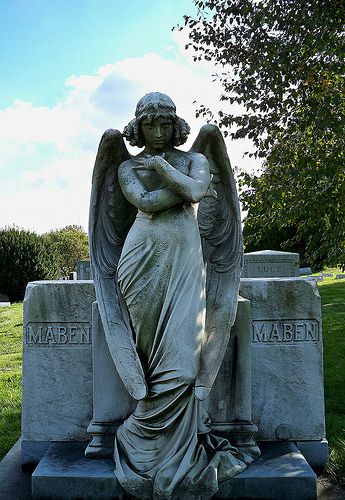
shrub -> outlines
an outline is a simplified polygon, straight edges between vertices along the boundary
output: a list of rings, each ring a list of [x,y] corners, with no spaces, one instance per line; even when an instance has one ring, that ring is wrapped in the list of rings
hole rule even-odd
[[[0,230],[0,293],[7,294],[11,302],[23,300],[27,283],[31,281],[45,279],[56,279],[59,275],[58,257],[55,249],[45,241],[43,237],[39,236],[35,233],[14,227],[6,227]]]

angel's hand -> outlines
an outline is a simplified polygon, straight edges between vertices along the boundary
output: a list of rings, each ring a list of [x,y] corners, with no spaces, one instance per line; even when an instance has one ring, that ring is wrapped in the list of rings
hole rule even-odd
[[[147,156],[136,159],[133,159],[131,162],[135,164],[131,167],[135,170],[154,170],[154,168],[150,161],[150,159],[153,157],[145,157]]]

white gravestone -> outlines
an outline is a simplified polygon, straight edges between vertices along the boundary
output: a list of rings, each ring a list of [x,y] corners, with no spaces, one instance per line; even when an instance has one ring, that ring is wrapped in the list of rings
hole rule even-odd
[[[274,277],[295,277],[299,276],[299,254],[297,253],[268,250],[264,250],[262,251],[252,252],[244,254],[244,265],[242,275],[245,278],[254,278],[261,277],[265,278]]]
[[[91,326],[91,307],[95,297],[92,283],[80,281],[40,281],[31,283],[27,286],[24,304],[23,341],[23,387],[22,410],[22,463],[35,463],[52,441],[79,441],[88,439],[86,429],[92,414],[92,349]]]

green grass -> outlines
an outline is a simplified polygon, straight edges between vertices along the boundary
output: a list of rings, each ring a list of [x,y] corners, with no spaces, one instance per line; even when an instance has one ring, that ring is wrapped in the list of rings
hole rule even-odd
[[[345,485],[345,282],[334,278],[326,278],[318,283],[322,302],[323,329],[326,420],[327,437],[329,441],[331,450],[329,463],[326,468],[326,472],[341,483]],[[22,336],[22,304],[15,304],[7,308],[0,308],[0,451],[0,460],[20,436],[21,386]],[[329,269],[324,272],[340,273],[339,269]]]
[[[345,485],[345,280],[335,280],[335,278],[324,278],[323,282],[319,282],[319,289],[322,301],[323,334],[324,348],[324,368],[325,390],[326,421],[327,437],[331,448],[330,459],[328,464],[326,470],[333,478]],[[330,272],[340,273],[340,270],[332,269]]]
[[[18,439],[20,435],[21,421],[21,377],[22,355],[22,304],[18,303],[8,307],[1,307],[0,310],[0,437],[0,460]]]

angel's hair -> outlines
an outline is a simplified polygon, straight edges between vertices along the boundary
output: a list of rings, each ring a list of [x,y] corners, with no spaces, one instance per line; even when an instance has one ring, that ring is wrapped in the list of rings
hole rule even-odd
[[[151,122],[159,117],[163,117],[171,119],[173,124],[173,129],[172,146],[178,146],[185,143],[190,132],[190,128],[185,120],[176,115],[176,107],[171,98],[164,94],[157,92],[146,94],[146,95],[140,99],[137,105],[134,119],[124,128],[123,135],[129,142],[133,146],[141,147],[145,146],[144,138],[141,132],[141,124],[144,119]]]

